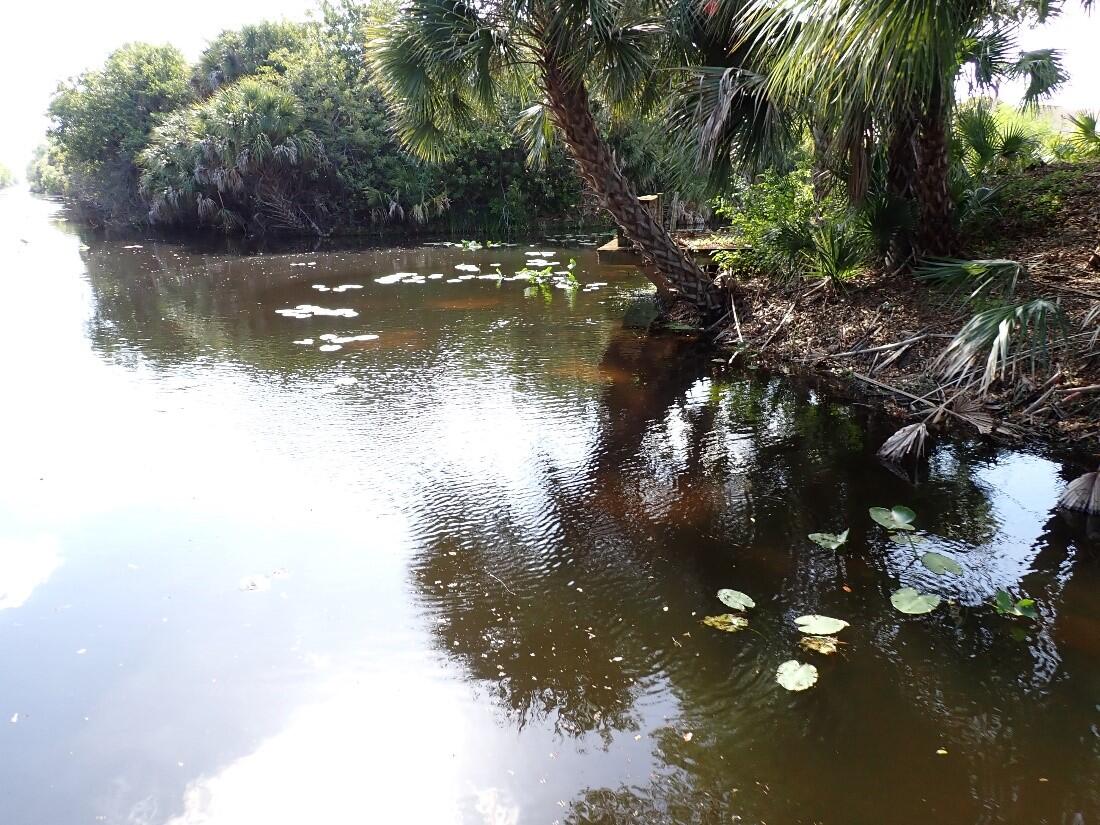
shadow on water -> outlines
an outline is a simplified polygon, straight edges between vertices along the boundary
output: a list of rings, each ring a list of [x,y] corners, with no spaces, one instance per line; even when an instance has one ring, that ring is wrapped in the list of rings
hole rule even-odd
[[[565,822],[921,824],[924,822],[1092,824],[1100,814],[1100,565],[1094,524],[1051,510],[1061,485],[1074,471],[976,440],[940,441],[913,485],[880,465],[873,454],[891,427],[863,406],[842,404],[797,381],[751,372],[728,372],[692,343],[673,337],[644,338],[607,322],[619,305],[582,310],[560,297],[546,303],[485,289],[413,299],[406,291],[375,289],[356,304],[381,341],[361,348],[372,397],[339,403],[347,419],[405,418],[416,424],[407,435],[379,426],[362,434],[367,461],[384,464],[407,485],[393,494],[410,520],[409,580],[436,649],[518,734],[545,734],[529,749],[570,748],[601,766],[563,779]],[[321,355],[290,342],[328,327],[280,318],[269,310],[313,298],[304,259],[195,256],[170,246],[125,253],[116,244],[84,252],[95,306],[88,327],[93,346],[107,360],[170,372],[175,364],[228,359],[255,380],[276,383],[331,369]],[[434,454],[479,412],[473,400],[490,389],[556,412],[517,422],[546,447],[479,466],[477,475],[450,469]],[[805,694],[788,694],[775,684],[774,668],[785,659],[813,657],[799,650],[791,619],[809,612],[849,620],[840,656],[815,659],[821,682]],[[422,250],[315,258],[311,280],[360,281],[384,271],[454,269],[442,251]],[[926,549],[948,554],[964,564],[963,576],[938,578],[866,516],[869,506],[912,506]],[[745,590],[757,601],[750,632],[726,635],[702,626],[702,616],[726,611],[713,595],[721,586]],[[901,585],[943,594],[948,604],[927,617],[907,618],[891,609],[889,595]],[[987,605],[999,587],[1038,599],[1040,620],[1027,624],[997,617]],[[838,553],[812,545],[807,533],[848,529],[851,538]],[[445,429],[446,404],[469,403]],[[470,450],[495,436],[475,428]],[[510,486],[488,476],[506,471],[519,480]]]

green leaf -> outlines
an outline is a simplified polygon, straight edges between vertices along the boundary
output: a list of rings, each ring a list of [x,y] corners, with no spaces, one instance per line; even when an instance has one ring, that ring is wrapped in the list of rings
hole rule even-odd
[[[732,614],[719,614],[721,615],[708,616],[703,619],[703,623],[710,627],[727,632],[736,632],[744,629],[748,627],[748,620],[744,617]]]
[[[742,611],[750,608],[755,607],[755,602],[746,594],[740,591],[729,589],[720,589],[717,594],[718,599],[724,604],[732,609]]]
[[[1014,601],[1011,595],[1006,591],[998,589],[994,597],[993,604],[996,611],[1001,615],[1034,619],[1038,619],[1038,613],[1034,599],[1026,598]]]
[[[795,622],[800,632],[810,635],[831,635],[839,632],[849,626],[848,622],[826,616],[815,614],[797,617]]]
[[[912,615],[925,614],[935,609],[940,603],[941,599],[938,595],[928,594],[922,594],[913,588],[907,587],[898,590],[891,595],[891,603],[900,612]]]
[[[921,563],[927,568],[938,575],[951,574],[957,575],[962,574],[963,570],[962,566],[952,558],[939,553],[930,551],[923,554],[921,558]]]
[[[899,530],[910,531],[914,529],[911,524],[916,518],[915,512],[906,507],[898,505],[889,510],[879,507],[869,508],[869,515],[877,523],[891,531]]]
[[[781,664],[776,671],[776,680],[781,686],[790,691],[801,691],[809,688],[816,684],[818,677],[817,668],[813,665],[801,663],[796,660],[790,660]]]
[[[809,539],[820,546],[827,549],[835,550],[847,542],[849,530],[845,529],[842,533],[838,534],[822,533],[812,533],[808,535]]]

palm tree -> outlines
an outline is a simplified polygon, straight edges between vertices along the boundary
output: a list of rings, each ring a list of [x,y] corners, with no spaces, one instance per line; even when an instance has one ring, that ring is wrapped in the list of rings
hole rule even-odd
[[[957,79],[968,68],[972,87],[991,87],[1005,76],[1026,79],[1025,103],[1034,103],[1055,90],[1065,79],[1055,50],[1018,52],[1015,38],[1021,25],[1044,20],[1062,9],[1059,0],[771,0],[725,0],[734,8],[743,41],[753,44],[757,58],[768,65],[766,85],[771,97],[804,105],[809,101],[836,121],[848,148],[854,150],[876,132],[887,139],[889,164],[888,182],[894,194],[915,194],[919,210],[918,247],[923,254],[946,254],[954,243],[953,205],[949,188],[951,125]]]
[[[500,98],[529,103],[516,123],[536,158],[558,134],[575,159],[579,173],[650,266],[648,274],[665,297],[685,299],[707,316],[721,314],[729,298],[674,241],[662,223],[639,202],[596,122],[591,101],[594,92],[616,113],[663,98],[672,85],[673,74],[654,71],[675,51],[676,37],[660,3],[649,0],[505,0],[410,0],[394,20],[375,32],[371,50],[373,62],[398,113],[400,138],[415,153],[430,160],[444,156],[454,131],[470,125],[478,114],[498,107]]]

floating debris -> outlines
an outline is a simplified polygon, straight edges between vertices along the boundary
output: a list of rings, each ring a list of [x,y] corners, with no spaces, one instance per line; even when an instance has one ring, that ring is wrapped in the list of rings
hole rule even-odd
[[[1079,477],[1069,484],[1059,499],[1058,506],[1064,509],[1096,515],[1100,515],[1100,472],[1089,472]]]
[[[726,632],[737,632],[748,627],[749,622],[745,617],[732,614],[720,614],[706,617],[701,621],[709,627]]]
[[[781,686],[790,691],[801,691],[812,687],[818,681],[818,672],[816,667],[810,664],[801,663],[796,660],[790,660],[781,664],[776,671],[776,680]]]
[[[840,642],[836,637],[830,636],[812,635],[802,637],[799,642],[800,646],[805,650],[819,653],[825,655],[832,655],[836,653]]]

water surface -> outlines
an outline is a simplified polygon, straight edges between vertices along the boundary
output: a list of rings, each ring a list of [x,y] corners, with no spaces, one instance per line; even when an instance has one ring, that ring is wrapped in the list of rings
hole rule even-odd
[[[914,484],[873,458],[891,425],[789,380],[728,371],[688,342],[621,330],[623,307],[646,283],[630,270],[599,270],[591,248],[564,239],[473,251],[440,246],[237,255],[148,240],[106,240],[77,232],[52,204],[11,191],[0,194],[4,446],[0,503],[0,821],[17,825],[299,825],[303,823],[729,823],[857,825],[928,823],[1094,823],[1100,821],[1100,581],[1097,527],[1051,509],[1060,491],[1083,467],[973,441],[940,441]],[[912,506],[924,543],[964,564],[963,576],[936,577],[867,517],[869,506]],[[514,272],[537,251],[562,264],[575,257],[585,290],[538,289],[477,274]],[[829,659],[799,650],[793,618],[814,611],[848,620],[842,653]],[[752,595],[751,631],[726,635],[699,623],[724,608],[714,595],[723,586]],[[904,617],[890,607],[889,593],[906,584],[949,600],[929,617]],[[777,664],[792,657],[817,664],[820,682],[806,693],[788,693],[774,682]],[[987,606],[998,587],[1039,600],[1038,622],[1007,621]],[[851,528],[851,540],[839,553],[816,547],[806,533]],[[398,272],[421,274],[423,282],[376,283]],[[303,305],[344,314],[278,313]]]

